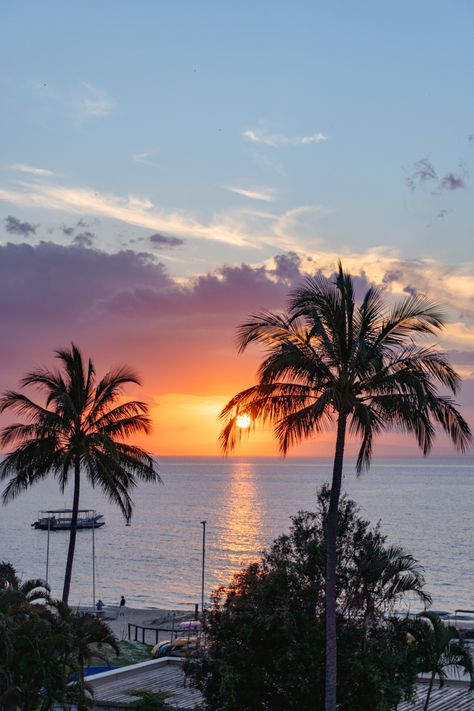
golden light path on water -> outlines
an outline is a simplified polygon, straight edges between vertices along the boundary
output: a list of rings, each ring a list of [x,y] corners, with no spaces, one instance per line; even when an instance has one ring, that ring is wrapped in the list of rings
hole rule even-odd
[[[219,517],[216,523],[216,528],[219,532],[215,546],[224,553],[219,568],[212,571],[216,578],[222,576],[223,569],[225,573],[223,579],[227,581],[244,565],[256,559],[255,551],[263,547],[263,507],[261,493],[259,489],[256,468],[252,463],[239,463],[232,468],[228,485],[228,491],[219,513]]]
[[[85,482],[81,491],[83,507],[95,508],[104,515],[105,524],[95,534],[96,576],[96,594],[108,604],[117,603],[123,593],[131,606],[192,609],[201,597],[203,520],[207,520],[205,586],[206,598],[218,585],[227,585],[241,565],[259,559],[259,553],[290,527],[290,518],[300,510],[315,509],[317,489],[331,476],[331,462],[327,460],[301,459],[230,458],[162,458],[159,466],[165,485],[142,484],[133,492],[135,509],[131,527],[127,527],[119,510]],[[354,462],[347,461],[344,488],[360,504],[362,515],[374,523],[381,519],[383,532],[391,543],[403,546],[424,565],[428,591],[433,594],[435,609],[474,609],[474,567],[472,502],[474,498],[474,458],[390,459],[378,458],[369,473],[357,478]],[[45,577],[47,533],[31,527],[40,509],[69,507],[73,496],[70,487],[62,497],[54,479],[50,478],[29,490],[0,510],[0,560],[10,560],[23,578]],[[91,531],[79,531],[73,573],[71,601],[75,604],[90,604],[92,600]],[[61,596],[68,542],[68,533],[61,531],[51,536],[49,578],[54,597]]]

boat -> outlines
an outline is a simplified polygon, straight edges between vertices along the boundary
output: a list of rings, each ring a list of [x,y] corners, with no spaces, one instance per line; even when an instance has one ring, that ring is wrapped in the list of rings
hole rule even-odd
[[[44,510],[39,513],[38,519],[30,525],[36,529],[53,531],[55,530],[70,530],[72,519],[72,509],[57,509],[55,510]],[[102,514],[98,513],[94,510],[88,509],[78,509],[77,529],[85,529],[98,528],[106,524]]]

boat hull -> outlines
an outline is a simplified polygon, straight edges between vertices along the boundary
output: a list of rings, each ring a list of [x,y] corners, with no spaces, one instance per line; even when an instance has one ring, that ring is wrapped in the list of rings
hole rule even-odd
[[[48,530],[52,531],[61,530],[71,530],[71,521],[50,521],[40,520],[42,521],[37,521],[31,524],[35,529],[42,530]],[[77,525],[77,529],[96,529],[105,525],[105,521],[78,521]]]

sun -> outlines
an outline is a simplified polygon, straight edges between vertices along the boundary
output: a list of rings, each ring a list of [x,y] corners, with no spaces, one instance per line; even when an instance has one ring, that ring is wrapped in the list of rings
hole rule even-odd
[[[236,423],[238,427],[244,429],[249,428],[251,423],[251,419],[250,415],[246,414],[240,414],[242,415],[238,415],[236,419]]]

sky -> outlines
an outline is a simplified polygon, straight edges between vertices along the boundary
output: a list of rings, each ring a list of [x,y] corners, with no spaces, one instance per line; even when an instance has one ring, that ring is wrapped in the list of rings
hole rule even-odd
[[[0,180],[0,390],[17,387],[21,375],[36,365],[52,365],[54,349],[74,342],[94,360],[99,375],[117,364],[127,363],[139,373],[144,387],[127,391],[149,403],[155,431],[144,443],[152,453],[167,455],[217,455],[218,413],[230,396],[254,383],[260,355],[256,349],[238,356],[235,345],[235,328],[256,310],[285,308],[288,293],[309,273],[332,274],[339,258],[354,275],[383,289],[388,301],[411,292],[426,294],[444,305],[448,325],[439,341],[465,380],[458,402],[474,427],[474,294],[472,240],[474,149],[474,97],[472,92],[474,8],[471,2],[281,2],[166,1],[30,2],[19,0],[1,5],[0,87],[2,92]],[[277,452],[270,432],[259,432],[238,453],[263,456]],[[375,454],[413,453],[413,445],[394,434],[379,443]],[[330,455],[332,432],[300,447],[294,455]],[[451,451],[442,440],[437,453]]]

